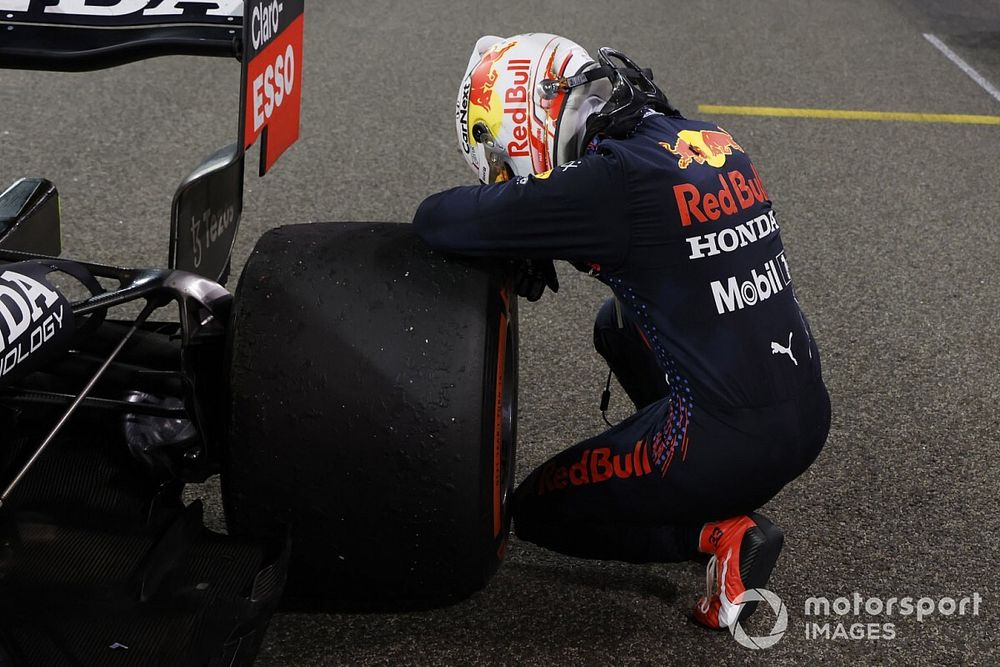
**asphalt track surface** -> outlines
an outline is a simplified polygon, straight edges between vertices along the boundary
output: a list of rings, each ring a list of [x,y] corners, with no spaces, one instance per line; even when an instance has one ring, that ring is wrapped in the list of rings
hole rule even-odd
[[[715,118],[752,154],[774,202],[800,298],[819,342],[834,406],[833,429],[819,462],[763,509],[786,530],[786,547],[769,587],[788,605],[789,631],[775,647],[755,652],[740,646],[727,633],[711,634],[685,621],[703,585],[703,569],[690,564],[637,566],[569,559],[514,540],[506,565],[485,591],[450,609],[398,615],[280,614],[274,619],[259,665],[394,664],[997,664],[1000,660],[997,446],[1000,429],[1000,307],[998,201],[1000,127],[984,125],[719,116]],[[993,2],[842,0],[659,3],[515,2],[477,5],[431,0],[409,3],[313,0],[308,6],[303,137],[266,180],[251,175],[236,269],[263,230],[282,223],[330,220],[407,221],[424,195],[470,179],[455,149],[452,109],[458,79],[477,36],[537,30],[565,33],[590,48],[612,44],[652,68],[675,104],[692,117],[700,104],[999,115],[1000,104],[922,36],[933,32],[993,85],[1000,84],[1000,4]],[[0,181],[45,174],[62,189],[66,254],[99,261],[159,265],[165,261],[170,199],[177,182],[204,156],[236,135],[237,64],[175,57],[84,75],[0,72]],[[591,318],[606,292],[598,283],[561,266],[561,293],[522,307],[519,479],[551,454],[603,429],[597,406],[604,371],[590,345]],[[896,623],[893,640],[806,639],[804,603],[809,596],[851,596],[982,596],[979,616],[835,617],[823,621]],[[747,630],[767,631],[775,617],[763,609]],[[624,417],[624,397],[618,391],[611,411]]]

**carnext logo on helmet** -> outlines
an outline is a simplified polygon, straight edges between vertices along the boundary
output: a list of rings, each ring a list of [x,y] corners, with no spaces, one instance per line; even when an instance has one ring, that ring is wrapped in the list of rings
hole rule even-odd
[[[469,96],[471,88],[471,81],[466,81],[464,85],[459,99],[456,103],[456,119],[461,129],[461,137],[460,139],[463,152],[467,155],[470,154],[471,149],[469,139],[468,119],[469,111]]]

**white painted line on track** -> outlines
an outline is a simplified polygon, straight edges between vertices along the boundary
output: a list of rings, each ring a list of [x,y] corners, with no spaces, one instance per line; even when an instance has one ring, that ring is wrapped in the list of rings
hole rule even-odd
[[[989,82],[986,78],[981,75],[971,66],[945,44],[939,38],[932,34],[924,33],[924,38],[933,45],[996,100],[1000,103],[1000,91]]]

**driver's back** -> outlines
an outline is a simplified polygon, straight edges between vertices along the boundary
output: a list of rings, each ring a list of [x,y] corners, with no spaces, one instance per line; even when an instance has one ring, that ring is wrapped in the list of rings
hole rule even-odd
[[[598,276],[612,287],[653,347],[664,370],[690,383],[700,401],[732,407],[755,407],[784,402],[820,379],[819,355],[806,320],[795,297],[789,266],[776,218],[760,176],[741,145],[729,133],[712,124],[655,114],[648,116],[629,139],[602,141],[600,151],[613,153],[622,166],[626,183],[622,202],[630,231],[627,253],[617,266],[603,266]]]

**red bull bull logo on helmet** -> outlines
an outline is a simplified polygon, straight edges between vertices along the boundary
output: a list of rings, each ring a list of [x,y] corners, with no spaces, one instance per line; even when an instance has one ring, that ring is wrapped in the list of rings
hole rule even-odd
[[[668,142],[659,142],[662,147],[679,158],[677,166],[681,169],[685,169],[693,163],[701,165],[706,164],[716,168],[722,167],[725,163],[727,155],[732,155],[734,150],[744,152],[742,147],[737,143],[729,133],[719,128],[718,131],[712,130],[693,131],[689,130],[683,130],[678,133],[676,143],[672,145]]]
[[[495,67],[496,61],[505,53],[516,45],[518,41],[512,41],[505,44],[494,46],[485,53],[479,63],[470,74],[470,104],[481,107],[487,112],[491,112],[493,89],[499,75]]]

